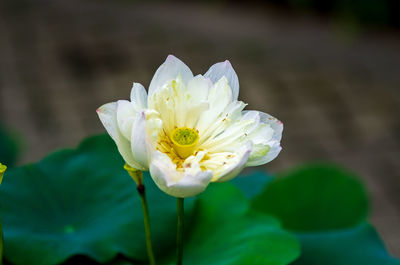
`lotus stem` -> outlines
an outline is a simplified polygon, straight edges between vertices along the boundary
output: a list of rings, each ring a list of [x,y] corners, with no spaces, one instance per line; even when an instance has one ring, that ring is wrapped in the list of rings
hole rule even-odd
[[[177,198],[177,214],[178,218],[177,227],[177,265],[182,265],[183,261],[183,240],[184,220],[184,198]]]
[[[146,241],[146,245],[148,257],[150,264],[151,265],[155,265],[156,263],[152,245],[151,232],[150,219],[149,215],[148,206],[145,194],[145,186],[142,184],[137,186],[138,193],[139,193],[143,211],[144,221],[145,233]]]
[[[3,246],[4,242],[3,233],[2,229],[1,220],[0,221],[0,265],[4,264],[3,263]]]
[[[145,187],[143,183],[143,172],[134,168],[127,164],[125,164],[124,168],[132,178],[135,182],[137,186],[137,190],[139,194],[142,206],[144,221],[146,244],[147,252],[150,265],[156,265],[155,258],[152,245],[151,230],[149,213],[148,206],[146,198],[145,189]]]
[[[4,240],[2,227],[1,223],[1,219],[0,222],[0,265],[4,264],[3,263],[3,250]],[[0,185],[1,185],[3,178],[4,175],[7,168],[7,166],[6,166],[1,163],[0,164]]]

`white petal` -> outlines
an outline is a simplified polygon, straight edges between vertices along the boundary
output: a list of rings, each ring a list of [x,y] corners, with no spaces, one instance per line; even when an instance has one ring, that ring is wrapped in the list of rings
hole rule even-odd
[[[246,166],[256,166],[264,164],[269,162],[276,158],[281,150],[280,142],[282,137],[283,126],[282,122],[268,114],[262,112],[254,111],[244,111],[244,116],[253,116],[258,115],[260,123],[259,127],[254,130],[253,133],[249,135],[249,139],[253,141],[254,145],[254,151],[250,156]],[[267,130],[265,128],[271,128]]]
[[[172,80],[177,78],[179,74],[186,85],[193,77],[191,70],[180,60],[173,55],[169,55],[166,60],[157,70],[149,86],[149,97],[152,97],[153,94],[164,85]]]
[[[150,173],[157,186],[163,191],[168,194],[172,196],[180,198],[184,198],[196,195],[204,191],[210,182],[212,175],[211,171],[204,171],[198,170],[196,173],[192,174],[177,171],[175,164],[173,164],[171,160],[167,155],[157,151],[152,155],[152,160],[150,166]]]
[[[234,153],[229,156],[223,154],[223,166],[218,168],[214,169],[214,175],[212,181],[219,182],[223,182],[228,181],[237,176],[245,166],[249,156],[252,151],[252,144],[249,140],[247,143]],[[230,156],[232,158],[226,158]],[[219,154],[214,154],[217,155]]]
[[[209,103],[207,102],[200,102],[200,103],[189,108],[190,107],[187,108],[186,115],[185,127],[192,128],[196,128],[197,123],[202,113],[208,110],[209,108]]]
[[[146,129],[147,122],[146,115],[145,111],[141,111],[138,116],[133,125],[132,133],[131,138],[131,145],[132,155],[135,160],[144,168],[148,171],[150,157],[154,149],[150,138],[147,132],[147,127]]]
[[[202,113],[203,113],[209,109],[210,105],[208,101],[208,97],[209,91],[213,85],[211,81],[205,78],[201,75],[198,75],[191,79],[188,84],[185,93],[186,94],[182,103],[185,104],[185,111],[186,117],[184,126],[190,128],[197,128],[197,123],[200,118]]]
[[[254,129],[259,122],[259,118],[257,119],[247,116],[243,116],[239,119],[241,120],[237,119],[230,123],[228,125],[223,131],[218,134],[211,136],[206,142],[202,143],[201,147],[209,151],[214,153],[223,152],[235,152],[235,150],[239,148],[249,141],[249,135]],[[241,111],[245,105],[241,104],[242,108],[236,109]]]
[[[186,118],[185,89],[185,85],[180,75],[178,77],[165,85],[160,89],[153,96],[148,98],[148,105],[150,109],[154,109],[159,113],[164,124],[164,128],[168,134],[175,126],[182,127],[184,124]]]
[[[225,77],[223,77],[210,89],[208,97],[209,106],[209,110],[203,112],[198,122],[197,127],[200,135],[203,135],[207,129],[211,127],[223,113],[226,108],[232,101],[232,92]]]
[[[138,112],[137,111],[129,101],[125,100],[119,100],[117,103],[117,120],[119,128],[119,129],[123,135],[127,140],[130,140],[132,132],[132,127],[135,120]]]
[[[259,112],[260,118],[260,122],[261,122],[265,124],[269,124],[272,128],[274,130],[274,134],[272,138],[276,141],[280,142],[282,137],[283,127],[283,123],[279,120],[272,116],[268,114],[263,112]]]
[[[139,170],[145,170],[134,159],[131,152],[130,143],[127,139],[123,136],[118,127],[117,116],[117,102],[113,102],[104,105],[99,108],[97,112],[102,123],[111,137],[115,142],[120,153],[124,159],[126,163],[127,163],[132,167]]]
[[[147,93],[144,87],[139,83],[133,83],[133,85],[130,96],[131,100],[132,103],[136,110],[140,111],[139,110],[147,108]]]
[[[146,111],[145,109],[146,123],[146,134],[151,144],[152,149],[156,149],[155,148],[159,139],[160,133],[163,128],[163,122],[160,115],[157,111],[148,109]]]
[[[230,87],[231,87],[233,95],[233,99],[236,100],[238,99],[239,91],[239,83],[237,75],[233,68],[231,64],[227,59],[225,62],[220,62],[213,65],[210,68],[206,73],[205,76],[211,79],[213,83],[215,83],[221,79],[224,75],[227,79]]]
[[[265,156],[257,157],[250,157],[247,163],[246,162],[246,167],[253,166],[257,166],[265,164],[271,161],[277,157],[280,152],[282,148],[279,143],[280,142],[275,142],[277,143],[272,143],[266,155]]]
[[[210,88],[213,86],[213,83],[208,79],[201,75],[198,75],[194,77],[188,82],[187,88],[188,92],[191,97],[190,99],[193,103],[197,102],[197,103],[202,101],[207,100]]]
[[[97,113],[103,125],[109,134],[114,140],[118,138],[119,131],[116,119],[117,107],[117,102],[111,102],[113,103],[108,103],[103,105],[99,108],[97,109]]]
[[[229,104],[225,109],[218,117],[218,118],[211,123],[200,135],[199,145],[203,148],[208,149],[212,147],[215,143],[213,143],[215,138],[220,138],[219,136],[223,135],[223,132],[233,124],[237,123],[237,120],[241,118],[241,111],[245,108],[246,104],[241,101],[234,101]]]

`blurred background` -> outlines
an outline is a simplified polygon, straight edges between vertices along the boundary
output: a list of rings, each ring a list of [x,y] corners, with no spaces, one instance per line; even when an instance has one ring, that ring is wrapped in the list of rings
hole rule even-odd
[[[264,168],[271,172],[277,172],[307,161],[333,161],[345,166],[362,176],[371,194],[373,204],[372,221],[392,254],[400,257],[400,33],[400,5],[398,0],[283,0],[259,1],[141,1],[121,0],[117,1],[95,0],[1,0],[0,5],[0,124],[22,138],[22,155],[17,164],[37,161],[54,149],[75,146],[87,135],[105,132],[94,111],[105,102],[128,98],[132,82],[139,82],[147,87],[154,72],[168,54],[173,54],[187,63],[194,73],[204,73],[213,63],[229,59],[235,68],[240,80],[240,99],[248,103],[248,108],[261,110],[279,118],[285,125],[282,154]]]

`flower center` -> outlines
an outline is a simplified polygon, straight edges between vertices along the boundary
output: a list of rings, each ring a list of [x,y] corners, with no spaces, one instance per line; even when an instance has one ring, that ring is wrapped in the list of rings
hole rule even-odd
[[[194,149],[198,142],[199,138],[198,132],[196,130],[185,127],[179,127],[181,128],[176,128],[172,131],[171,136],[170,138],[173,144],[173,146],[175,150],[181,158],[186,158],[191,155],[193,154]]]

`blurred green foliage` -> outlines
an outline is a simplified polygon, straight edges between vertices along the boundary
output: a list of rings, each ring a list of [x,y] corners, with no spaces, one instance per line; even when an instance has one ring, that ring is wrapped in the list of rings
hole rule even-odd
[[[2,125],[0,123],[0,163],[7,165],[8,167],[12,167],[16,164],[20,147],[17,140],[15,135],[13,134]]]
[[[143,260],[147,258],[145,244],[142,212],[135,184],[123,168],[124,163],[109,136],[104,135],[87,139],[75,150],[68,149],[55,152],[36,164],[31,164],[9,170],[1,188],[0,196],[2,220],[5,240],[5,257],[15,264],[45,265],[58,264],[74,255],[84,254],[99,262],[110,261],[118,252],[136,260]],[[148,202],[152,208],[151,215],[154,245],[158,255],[175,247],[169,243],[175,241],[174,231],[176,224],[176,203],[174,199],[160,191],[154,184],[148,174],[144,174],[144,181],[146,185]],[[187,200],[186,209],[189,214],[193,206],[193,200]]]
[[[37,163],[27,165],[9,170],[0,190],[1,210],[5,240],[5,257],[12,263],[18,265],[46,265],[59,264],[71,258],[66,264],[93,264],[110,262],[119,252],[129,260],[117,262],[126,262],[143,263],[146,259],[142,211],[134,183],[130,177],[123,169],[123,162],[113,142],[107,134],[86,139],[76,150],[67,149],[55,152]],[[213,186],[199,198],[193,211],[194,199],[185,199],[185,210],[187,214],[185,264],[244,264],[248,264],[256,257],[260,264],[284,265],[289,263],[299,256],[299,246],[296,238],[281,228],[277,219],[263,215],[256,216],[250,213],[248,200],[232,183]],[[175,257],[176,215],[176,205],[175,198],[168,196],[156,187],[147,172],[144,177],[150,212],[153,241],[158,260],[165,264],[170,264]],[[74,259],[77,254],[89,257],[95,261]]]
[[[217,184],[213,184],[202,194],[198,198],[194,224],[189,224],[190,227],[189,238],[186,242],[184,256],[184,264],[197,265],[218,265],[222,264],[239,265],[247,264],[262,265],[280,265],[289,264],[299,256],[300,252],[300,247],[296,239],[286,231],[282,230],[278,220],[270,216],[261,214],[256,214],[250,210],[250,204],[241,191],[233,185],[229,183]]]
[[[253,201],[253,207],[257,210],[274,216],[282,222],[283,226],[294,233],[301,242],[302,255],[293,263],[297,265],[346,265],[350,264],[375,265],[399,265],[400,261],[391,257],[386,251],[384,246],[374,229],[366,220],[368,209],[368,202],[366,193],[362,185],[354,174],[336,166],[326,164],[306,165],[281,174],[262,191]]]
[[[279,217],[284,227],[294,231],[319,231],[337,229],[351,227],[358,224],[366,218],[368,210],[368,202],[366,193],[362,185],[352,173],[328,164],[315,165],[311,164],[302,166],[287,173],[278,174],[276,180],[266,187],[266,188],[254,201],[253,208]]]
[[[399,265],[400,261],[390,256],[372,226],[367,223],[368,203],[366,191],[354,174],[335,165],[307,165],[280,174],[275,178],[260,172],[255,171],[239,176],[230,183],[212,183],[205,192],[194,198],[185,200],[186,222],[184,264],[199,265],[284,265],[288,264],[305,265],[343,265],[354,264],[373,265],[378,264]],[[24,265],[41,265],[70,264],[79,265],[102,264],[114,265],[147,264],[141,206],[135,190],[135,184],[123,169],[123,162],[113,142],[107,134],[86,139],[77,149],[66,149],[51,154],[38,163],[10,169],[0,191],[1,210],[5,240],[5,253],[7,264]],[[175,256],[176,208],[175,198],[166,195],[156,187],[147,172],[144,177],[149,204],[154,244],[159,264],[173,265]]]
[[[365,221],[360,224],[347,229],[340,229],[321,232],[304,232],[296,234],[301,243],[302,253],[299,259],[294,262],[293,265],[321,265],[319,264],[329,265],[400,265],[400,260],[390,256],[385,249],[384,245],[373,227]]]

